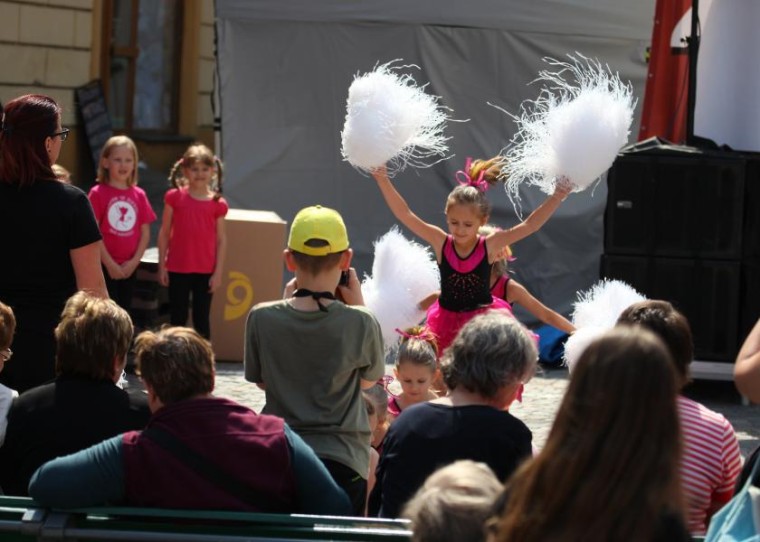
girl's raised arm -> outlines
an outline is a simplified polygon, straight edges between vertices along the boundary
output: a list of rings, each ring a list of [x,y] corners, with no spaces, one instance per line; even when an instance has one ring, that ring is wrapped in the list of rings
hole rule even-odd
[[[489,261],[492,262],[506,245],[510,245],[538,231],[549,219],[572,190],[572,186],[568,181],[563,182],[561,181],[556,184],[554,193],[550,196],[537,208],[532,212],[526,220],[509,229],[494,232],[487,237],[487,245],[489,256]]]
[[[396,218],[413,233],[424,240],[431,245],[437,256],[446,238],[446,233],[439,227],[427,223],[417,216],[409,207],[407,203],[394,187],[387,175],[386,167],[375,169],[372,173],[389,208]]]

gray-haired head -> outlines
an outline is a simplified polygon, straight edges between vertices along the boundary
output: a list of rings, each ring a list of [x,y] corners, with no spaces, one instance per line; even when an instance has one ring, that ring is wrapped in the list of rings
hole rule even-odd
[[[475,317],[462,328],[449,348],[445,351],[442,361],[442,372],[444,380],[449,389],[453,390],[460,386],[485,398],[495,398],[502,387],[518,383],[532,376],[536,366],[538,354],[535,341],[528,330],[505,310],[492,310]]]

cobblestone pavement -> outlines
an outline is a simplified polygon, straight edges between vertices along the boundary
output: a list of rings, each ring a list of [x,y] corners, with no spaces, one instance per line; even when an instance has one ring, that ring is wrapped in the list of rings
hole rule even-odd
[[[744,406],[741,401],[731,382],[715,382],[699,381],[692,384],[685,394],[727,417],[734,426],[744,457],[760,444],[760,405]],[[534,436],[534,444],[538,447],[543,446],[560,402],[567,385],[567,371],[563,369],[543,370],[524,387],[523,402],[513,405],[511,412],[529,426]],[[244,380],[242,364],[228,363],[218,363],[217,371],[216,395],[230,398],[248,406],[258,412],[264,406],[264,393],[254,385]],[[646,400],[645,393],[642,393],[642,401]]]

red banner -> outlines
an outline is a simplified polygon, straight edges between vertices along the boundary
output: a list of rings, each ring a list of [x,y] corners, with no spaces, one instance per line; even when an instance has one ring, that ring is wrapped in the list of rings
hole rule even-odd
[[[639,136],[640,140],[655,136],[677,143],[683,143],[686,138],[686,124],[688,81],[688,53],[685,38],[690,32],[691,8],[692,0],[657,0],[652,41]]]

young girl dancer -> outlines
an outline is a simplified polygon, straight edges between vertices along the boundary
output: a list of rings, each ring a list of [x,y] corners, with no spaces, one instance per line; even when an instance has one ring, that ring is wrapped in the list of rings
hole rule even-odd
[[[571,322],[555,311],[545,306],[529,292],[526,288],[511,277],[508,272],[508,262],[511,256],[511,250],[507,245],[491,265],[490,282],[491,293],[495,297],[507,301],[510,305],[519,304],[539,320],[567,333],[573,333],[575,329]],[[486,224],[479,229],[479,234],[486,236],[500,229],[490,224]]]
[[[192,292],[193,327],[206,338],[210,338],[209,313],[213,291],[221,285],[226,248],[224,218],[228,210],[228,204],[221,196],[222,164],[209,148],[197,142],[188,148],[181,159],[173,166],[169,178],[172,188],[165,194],[165,204],[158,242],[159,250],[159,276],[161,284],[169,287],[170,319],[172,325],[185,326],[188,318],[189,298]]]
[[[504,248],[535,232],[545,223],[571,191],[570,183],[557,180],[554,192],[524,221],[511,228],[482,236],[478,235],[478,229],[487,223],[491,208],[485,194],[489,186],[497,182],[503,161],[502,156],[486,160],[468,161],[464,171],[457,172],[458,185],[448,196],[445,208],[448,234],[438,227],[427,223],[414,214],[388,178],[385,167],[372,172],[385,200],[395,217],[415,234],[429,243],[434,250],[441,272],[441,296],[428,310],[427,325],[438,340],[439,352],[443,352],[452,341],[459,329],[473,316],[494,306],[509,307],[504,301],[494,300],[490,291],[490,266]]]
[[[137,186],[137,175],[138,153],[134,142],[127,136],[115,136],[108,139],[102,150],[96,179],[97,183],[89,192],[89,198],[103,237],[101,248],[101,260],[109,296],[123,308],[129,312],[136,276],[135,272],[148,245],[150,238],[149,224],[156,220],[156,215],[150,204],[144,191]]]
[[[402,388],[402,392],[398,396],[389,395],[388,400],[388,413],[393,420],[404,410],[412,405],[434,399],[438,397],[431,389],[438,371],[437,362],[438,357],[436,340],[430,331],[423,327],[413,327],[401,333],[403,338],[399,348],[394,373]]]

